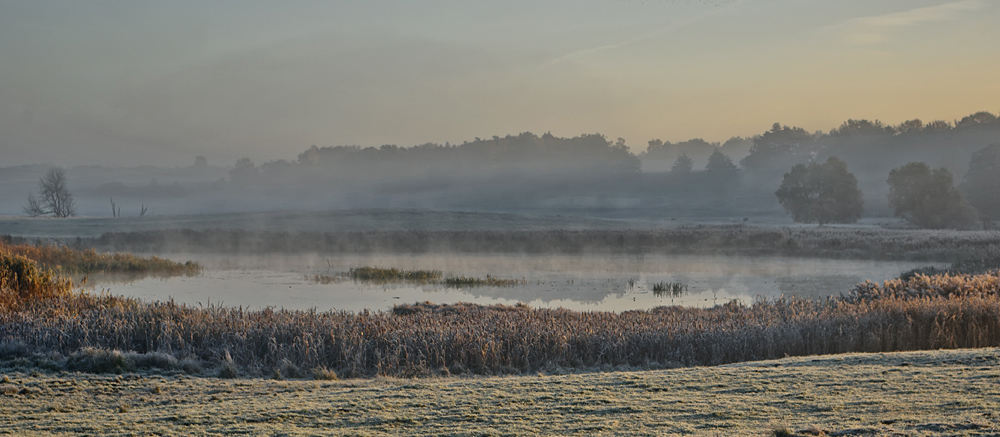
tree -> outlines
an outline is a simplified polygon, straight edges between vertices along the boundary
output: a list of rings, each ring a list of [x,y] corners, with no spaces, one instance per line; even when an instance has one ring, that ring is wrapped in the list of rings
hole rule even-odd
[[[693,160],[686,155],[682,153],[677,159],[673,165],[670,173],[677,174],[687,174],[691,172],[693,167]]]
[[[953,183],[953,178],[950,172],[944,167],[932,170],[923,162],[914,162],[892,170],[887,181],[890,187],[889,202],[897,217],[901,217],[920,227],[933,229],[952,228],[968,228],[975,224],[975,211],[965,200]]]
[[[919,119],[911,119],[903,122],[894,128],[896,132],[901,135],[903,134],[918,133],[924,128],[923,122]]]
[[[815,146],[815,138],[802,128],[783,126],[779,123],[774,123],[771,130],[753,138],[753,144],[748,155],[741,160],[741,164],[745,169],[753,171],[768,171],[786,168],[793,163],[806,161]]]
[[[981,213],[991,218],[1000,218],[1000,143],[996,143],[974,153],[962,187],[970,203]]]
[[[729,157],[717,149],[709,156],[708,163],[705,170],[711,174],[731,174],[737,172],[737,167]]]
[[[873,121],[848,119],[841,126],[830,131],[830,136],[838,137],[855,136],[881,136],[893,134],[894,129],[885,125],[878,120]]]
[[[833,156],[824,163],[799,164],[794,166],[790,172],[785,174],[781,186],[775,193],[783,207],[790,213],[796,222],[812,223],[816,222],[820,225],[828,223],[854,223],[859,219],[863,210],[863,199],[854,175],[847,171],[847,164]]]
[[[229,171],[230,180],[235,183],[246,183],[255,181],[259,175],[259,170],[249,158],[245,157],[237,160],[233,169]]]
[[[67,217],[75,215],[75,209],[72,196],[67,187],[67,182],[64,169],[56,167],[49,170],[39,181],[39,192],[37,198],[34,193],[29,193],[26,206],[22,210],[30,216],[38,216],[50,214],[56,217]]]
[[[722,195],[726,194],[738,186],[740,177],[738,168],[728,156],[717,149],[709,156],[705,171],[705,173],[708,177],[705,186],[717,194]]]
[[[973,128],[994,125],[1000,123],[1000,118],[990,112],[982,111],[970,115],[955,123],[955,128]]]

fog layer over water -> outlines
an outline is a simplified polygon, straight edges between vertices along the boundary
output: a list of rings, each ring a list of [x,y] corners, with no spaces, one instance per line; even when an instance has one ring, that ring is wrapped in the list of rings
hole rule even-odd
[[[670,305],[707,307],[737,299],[749,304],[759,297],[773,298],[783,295],[814,299],[848,293],[855,284],[868,280],[879,281],[892,278],[916,266],[911,262],[836,260],[775,257],[747,257],[668,255],[515,256],[505,255],[458,255],[289,256],[277,257],[178,255],[170,258],[196,260],[206,267],[204,273],[195,277],[149,278],[127,283],[116,283],[98,279],[95,288],[148,300],[172,300],[194,305],[211,303],[231,306],[356,311],[390,309],[393,305],[429,301],[436,303],[472,302],[482,304],[527,304],[534,307],[563,308],[585,311],[620,311]],[[502,278],[523,279],[523,286],[451,288],[439,283],[427,284],[396,283],[386,284],[361,283],[344,278],[326,283],[316,280],[316,275],[334,276],[360,266],[392,267],[409,270],[441,270],[445,276],[484,277],[489,274]],[[653,292],[653,285],[660,282],[684,284],[686,291],[680,294]]]

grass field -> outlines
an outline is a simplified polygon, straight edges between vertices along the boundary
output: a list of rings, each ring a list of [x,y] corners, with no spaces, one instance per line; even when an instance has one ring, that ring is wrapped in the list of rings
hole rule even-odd
[[[1000,428],[1000,350],[992,348],[882,354],[853,354],[803,357],[720,366],[653,371],[505,377],[290,381],[267,379],[234,380],[131,374],[108,376],[65,373],[26,373],[8,369],[0,388],[0,435],[258,435],[279,436],[352,435],[453,435],[457,436],[544,435],[821,435],[844,436],[887,435],[998,435]]]

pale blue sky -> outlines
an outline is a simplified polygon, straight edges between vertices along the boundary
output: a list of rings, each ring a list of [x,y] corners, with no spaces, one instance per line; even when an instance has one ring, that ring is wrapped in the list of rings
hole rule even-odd
[[[184,165],[205,154],[213,164],[228,165],[244,155],[255,160],[290,159],[309,146],[441,143],[529,131],[567,136],[597,132],[612,138],[623,137],[637,153],[653,138],[676,141],[699,137],[712,141],[760,133],[776,121],[813,130],[828,130],[848,118],[877,118],[892,124],[911,118],[952,120],[979,110],[1000,111],[1000,0],[934,0],[478,1],[182,1],[156,2],[106,1],[0,1],[0,166],[39,162],[59,164]]]

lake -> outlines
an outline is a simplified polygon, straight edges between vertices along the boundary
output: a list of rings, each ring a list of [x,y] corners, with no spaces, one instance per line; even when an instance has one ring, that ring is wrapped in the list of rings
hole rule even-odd
[[[687,255],[605,255],[583,256],[555,255],[470,255],[466,254],[339,256],[231,256],[174,254],[164,256],[179,261],[194,260],[206,267],[201,275],[119,281],[92,277],[93,289],[149,300],[168,300],[196,305],[219,304],[249,308],[274,307],[278,308],[358,311],[390,309],[393,305],[429,301],[434,303],[525,304],[535,307],[564,308],[582,311],[621,311],[669,305],[707,307],[737,299],[749,304],[760,297],[771,298],[783,295],[814,299],[848,293],[855,284],[868,280],[883,281],[922,264],[910,262],[772,257],[695,256]],[[392,267],[409,270],[440,270],[447,276],[485,277],[487,273],[498,277],[522,280],[521,285],[506,287],[449,288],[441,284],[419,284],[401,283],[383,284],[361,283],[342,278],[329,282],[316,280],[316,275],[334,276],[360,266]],[[684,290],[681,294],[653,292],[653,285],[661,282],[682,284]]]

